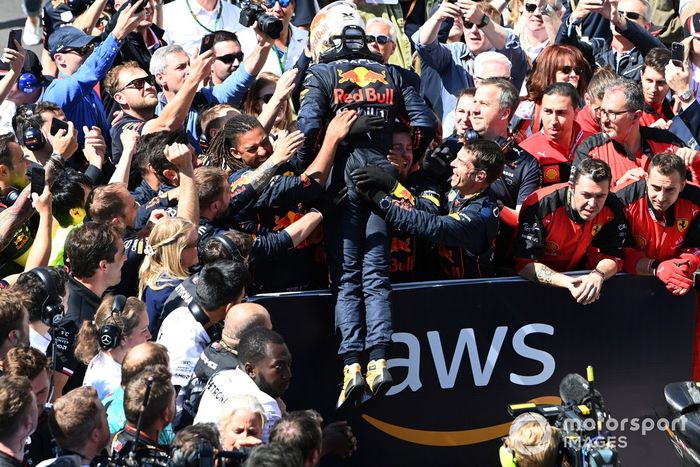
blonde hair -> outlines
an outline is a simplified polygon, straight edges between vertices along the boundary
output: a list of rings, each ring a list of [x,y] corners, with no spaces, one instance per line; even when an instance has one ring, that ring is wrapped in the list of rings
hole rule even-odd
[[[100,351],[98,339],[99,329],[106,324],[112,324],[117,326],[121,330],[122,336],[129,336],[137,326],[142,313],[146,313],[146,306],[142,301],[135,297],[127,297],[122,313],[113,313],[112,308],[115,297],[110,295],[103,299],[95,314],[94,321],[84,321],[80,329],[76,340],[76,344],[74,353],[77,359],[87,365]]]
[[[509,436],[505,438],[504,443],[513,452],[518,467],[553,467],[556,463],[558,455],[558,448],[561,437],[561,433],[556,427],[552,427],[541,415],[534,413],[524,413],[517,417],[512,424]]]
[[[174,278],[185,279],[190,275],[182,265],[181,260],[182,253],[188,246],[190,233],[196,229],[193,223],[186,219],[178,217],[169,217],[160,220],[155,224],[148,238],[147,254],[139,270],[139,294],[141,298],[146,287],[156,290],[167,286],[159,282],[163,275],[167,275]]]
[[[267,72],[263,72],[258,75],[256,80],[250,88],[243,103],[243,111],[244,113],[258,117],[262,110],[262,106],[258,107],[257,95],[262,88],[270,84],[277,84],[280,77],[273,73]],[[295,118],[291,104],[287,104],[285,115],[280,127],[275,126],[274,130],[287,130],[292,131],[296,129]]]

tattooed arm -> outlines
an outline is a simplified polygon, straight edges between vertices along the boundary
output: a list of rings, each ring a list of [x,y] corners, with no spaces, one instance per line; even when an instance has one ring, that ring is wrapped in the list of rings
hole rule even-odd
[[[557,272],[542,263],[536,262],[525,265],[519,272],[520,276],[533,282],[556,287],[564,287],[569,288],[574,278]]]

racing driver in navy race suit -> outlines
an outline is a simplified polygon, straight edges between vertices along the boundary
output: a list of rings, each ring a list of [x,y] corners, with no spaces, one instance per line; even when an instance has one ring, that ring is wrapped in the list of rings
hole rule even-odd
[[[339,354],[344,361],[343,384],[338,402],[338,408],[350,402],[357,403],[366,395],[384,395],[393,382],[387,368],[386,358],[392,335],[391,292],[389,269],[391,239],[386,223],[356,191],[349,174],[356,168],[374,165],[395,176],[396,172],[387,159],[392,142],[392,129],[396,118],[411,125],[416,154],[422,155],[434,135],[437,123],[434,115],[415,89],[403,82],[398,72],[381,63],[382,59],[368,49],[361,19],[354,4],[347,2],[334,2],[320,11],[311,26],[311,45],[315,63],[308,68],[301,94],[298,127],[305,135],[305,144],[297,156],[298,170],[303,170],[311,161],[321,141],[324,127],[337,113],[352,109],[357,110],[359,116],[343,146],[337,151],[330,184],[344,183],[348,188],[347,200],[323,221],[332,291],[337,295],[335,309],[335,322],[341,336]],[[360,359],[362,351],[367,351],[369,361],[364,379],[361,372]]]

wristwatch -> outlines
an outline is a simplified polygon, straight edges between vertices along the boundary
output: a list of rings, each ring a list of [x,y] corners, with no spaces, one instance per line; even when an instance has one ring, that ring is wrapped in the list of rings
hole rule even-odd
[[[678,96],[680,101],[684,103],[688,102],[695,98],[695,96],[692,90],[688,89],[687,90]]]
[[[488,15],[484,14],[483,15],[482,19],[479,24],[475,25],[478,26],[476,27],[480,29],[484,27],[489,24],[490,20],[490,18]]]
[[[55,152],[51,154],[50,159],[57,167],[59,169],[63,169],[64,167],[64,162],[65,164],[63,157],[59,154]]]

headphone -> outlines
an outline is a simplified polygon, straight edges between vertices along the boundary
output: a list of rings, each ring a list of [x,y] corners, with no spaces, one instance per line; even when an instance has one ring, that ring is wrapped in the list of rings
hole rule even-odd
[[[22,144],[30,150],[34,151],[42,149],[46,143],[46,138],[40,127],[32,125],[25,128],[21,136]],[[24,107],[23,111],[25,119],[33,119],[38,116],[35,112],[35,104],[31,104]]]
[[[21,193],[20,191],[14,188],[10,188],[8,192],[5,194],[3,202],[7,207],[11,206],[16,202],[19,197]]]
[[[232,239],[222,233],[214,236],[213,239],[221,243],[229,256],[233,259],[238,259],[243,260],[243,257],[239,249]]]
[[[107,351],[114,349],[119,345],[122,335],[122,329],[118,322],[118,320],[123,312],[126,304],[127,298],[123,295],[115,295],[113,301],[111,309],[111,317],[114,324],[103,324],[98,331],[98,343],[102,350]]]
[[[202,326],[206,326],[210,321],[209,317],[201,306],[196,302],[194,298],[193,298],[188,305],[188,309],[197,322],[199,322]]]
[[[194,450],[193,448],[186,456],[181,446],[175,446],[171,453],[171,461],[170,465],[173,467],[214,467],[215,451],[211,443],[207,440],[201,439]]]
[[[56,286],[55,282],[50,271],[44,268],[36,268],[31,271],[40,279],[46,290],[47,297],[42,304],[41,318],[42,322],[48,326],[56,326],[62,321],[64,312],[64,307]]]

